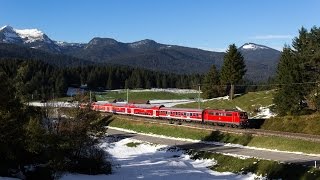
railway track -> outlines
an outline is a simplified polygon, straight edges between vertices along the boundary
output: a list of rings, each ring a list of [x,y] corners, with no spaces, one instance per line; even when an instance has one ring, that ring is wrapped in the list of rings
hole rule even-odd
[[[226,127],[216,126],[205,124],[198,123],[188,122],[170,121],[174,123],[172,123],[171,124],[169,120],[165,119],[157,119],[142,117],[133,116],[121,115],[117,114],[116,117],[120,117],[123,119],[131,120],[136,121],[151,122],[149,123],[163,124],[167,125],[185,127],[199,129],[217,131],[228,133],[243,134],[248,134],[256,136],[271,136],[282,137],[301,140],[311,141],[316,142],[320,142],[320,135],[315,135],[299,133],[284,132],[259,129],[242,129]]]

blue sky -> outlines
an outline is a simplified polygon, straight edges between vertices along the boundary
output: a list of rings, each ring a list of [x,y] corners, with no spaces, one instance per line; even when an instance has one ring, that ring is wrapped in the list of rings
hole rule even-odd
[[[146,39],[152,39],[160,43],[173,44],[219,51],[226,49],[229,44],[234,43],[239,46],[247,42],[252,42],[269,46],[280,50],[285,43],[291,44],[292,38],[298,34],[298,30],[303,26],[309,29],[315,25],[320,27],[320,0],[314,0],[200,0],[51,0],[0,0],[0,26],[10,25],[18,29],[33,28],[39,29],[46,33],[51,39],[72,42],[87,42],[94,37],[108,37],[124,42],[131,42]]]

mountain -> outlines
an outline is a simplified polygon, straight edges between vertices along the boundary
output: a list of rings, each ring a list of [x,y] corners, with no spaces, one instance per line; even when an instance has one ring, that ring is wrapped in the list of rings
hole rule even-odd
[[[247,69],[246,77],[254,77],[255,82],[256,81],[262,81],[267,80],[270,75],[274,75],[276,72],[277,65],[279,61],[281,53],[280,51],[271,48],[266,46],[253,43],[246,43],[240,47],[239,50],[244,57],[246,63]]]
[[[30,48],[33,48],[43,50],[48,52],[59,53],[61,52],[59,45],[57,45],[55,41],[51,40],[48,36],[39,30],[35,29],[22,29],[24,30],[15,29],[10,26],[5,26],[1,28],[0,29],[0,42],[5,43],[10,43],[20,45],[24,45]]]
[[[190,48],[179,46],[161,44],[149,39],[144,40],[131,43],[124,43],[108,38],[93,38],[89,43],[75,51],[65,52],[69,55],[96,62],[126,65],[160,71],[188,74],[193,73],[202,73],[207,72],[212,64],[215,63],[220,67],[223,61],[223,53],[206,51],[194,48]]]
[[[182,74],[201,73],[206,73],[212,64],[216,64],[217,68],[221,68],[223,61],[223,57],[225,53],[208,51],[200,49],[173,45],[161,44],[153,40],[147,39],[130,43],[118,42],[116,39],[95,37],[87,43],[70,43],[52,40],[44,33],[36,29],[27,29],[23,30],[15,29],[9,26],[5,26],[0,29],[0,43],[14,44],[44,51],[48,53],[75,57],[78,60],[87,60],[96,63],[107,63],[125,65],[159,71],[178,73]],[[264,81],[275,74],[281,52],[266,46],[250,43],[246,43],[238,49],[243,54],[247,68],[246,78],[255,81]]]
[[[14,59],[39,60],[47,63],[53,65],[60,67],[73,66],[87,65],[91,65],[95,63],[89,61],[87,61],[74,57],[61,54],[55,54],[32,48],[29,48],[22,45],[13,44],[5,43],[0,43],[0,60],[10,59]]]

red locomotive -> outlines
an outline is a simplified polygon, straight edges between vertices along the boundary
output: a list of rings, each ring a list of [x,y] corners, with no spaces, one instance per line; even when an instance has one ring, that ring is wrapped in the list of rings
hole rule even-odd
[[[104,103],[98,102],[91,104],[91,109],[98,111],[129,115],[155,118],[161,118],[170,120],[187,121],[200,122],[204,123],[208,123],[216,125],[226,125],[234,127],[244,127],[248,126],[248,117],[246,112],[235,110],[227,110],[205,109],[197,109],[175,108],[169,108],[162,106],[164,105],[158,106],[154,105],[136,104],[109,103]]]

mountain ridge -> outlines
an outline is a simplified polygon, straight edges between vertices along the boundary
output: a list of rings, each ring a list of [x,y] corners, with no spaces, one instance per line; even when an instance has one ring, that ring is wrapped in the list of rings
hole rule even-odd
[[[216,65],[218,69],[222,67],[224,52],[217,52],[188,47],[180,46],[176,45],[162,44],[150,39],[146,39],[138,41],[126,43],[110,38],[94,37],[87,43],[71,43],[60,41],[56,41],[49,38],[46,34],[39,30],[35,29],[31,29],[21,30],[15,29],[10,26],[6,26],[0,29],[0,42],[21,45],[55,54],[65,55],[74,57],[78,59],[88,60],[97,63],[107,63],[125,65],[161,71],[178,73],[183,74],[200,73],[202,74],[207,72],[212,64]],[[239,47],[239,51],[243,54],[247,68],[247,72],[246,77],[251,80],[256,81],[264,81],[275,74],[277,65],[281,52],[266,46],[253,43],[246,43]]]

